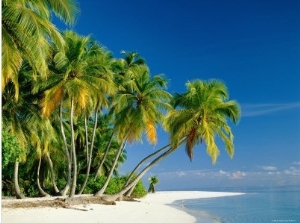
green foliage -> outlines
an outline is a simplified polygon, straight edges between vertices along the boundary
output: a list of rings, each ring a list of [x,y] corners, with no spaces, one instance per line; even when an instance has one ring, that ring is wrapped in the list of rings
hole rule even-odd
[[[34,179],[20,179],[19,182],[20,186],[21,184],[22,186],[21,190],[23,194],[27,197],[38,197],[39,195],[39,191]]]
[[[16,137],[12,135],[5,131],[2,131],[2,168],[6,167],[9,163],[13,163],[22,159],[26,153],[25,152],[22,148]]]
[[[156,193],[155,192],[155,183],[156,185],[159,181],[157,177],[158,176],[153,176],[148,179],[150,183],[148,190],[148,192]]]
[[[147,194],[147,190],[146,190],[144,185],[142,181],[140,180],[135,187],[133,193],[130,195],[133,197],[139,198],[145,196]]]
[[[174,109],[168,113],[164,122],[164,126],[170,135],[171,145],[174,148],[178,148],[182,139],[185,139],[186,151],[190,159],[193,160],[193,153],[195,146],[199,143],[205,142],[207,147],[206,151],[211,158],[214,165],[219,154],[219,150],[215,140],[216,136],[220,137],[225,144],[225,148],[230,157],[233,158],[234,152],[233,135],[227,121],[231,120],[235,125],[238,121],[240,116],[240,108],[238,103],[232,100],[228,101],[228,96],[229,96],[226,85],[220,81],[214,80],[205,81],[199,80],[195,80],[186,84],[187,90],[184,94],[175,94],[173,101]]]
[[[230,157],[234,155],[233,135],[227,122],[227,118],[236,123],[240,115],[239,105],[234,101],[228,101],[228,93],[225,85],[218,81],[195,81],[187,83],[187,91],[183,94],[175,94],[171,107],[172,95],[166,91],[167,79],[161,75],[150,76],[150,69],[137,52],[123,52],[125,59],[114,59],[109,51],[88,36],[82,36],[70,31],[64,32],[63,37],[50,20],[52,12],[68,24],[73,22],[77,11],[75,0],[49,1],[13,0],[3,2],[2,33],[3,52],[2,57],[2,98],[3,124],[7,129],[2,132],[2,195],[14,196],[14,186],[12,182],[14,171],[13,162],[22,162],[26,156],[26,163],[19,168],[19,177],[22,193],[26,196],[38,196],[39,192],[36,183],[38,161],[37,157],[41,159],[41,166],[39,174],[41,185],[48,193],[55,194],[51,180],[53,175],[59,189],[65,188],[70,155],[63,150],[73,152],[73,180],[79,172],[77,190],[81,189],[89,162],[87,158],[92,154],[90,175],[84,193],[95,194],[104,184],[111,169],[117,175],[119,165],[126,161],[126,149],[121,155],[115,167],[114,159],[121,142],[140,140],[145,133],[150,144],[155,144],[157,140],[156,128],[163,123],[166,130],[170,135],[172,149],[176,148],[185,140],[187,154],[192,159],[195,145],[204,141],[207,146],[207,152],[215,163],[219,153],[214,136],[220,136]],[[115,176],[110,182],[104,193],[109,194],[118,193],[126,183],[127,176]],[[131,194],[135,197],[141,197],[148,193],[140,180]],[[101,161],[105,161],[100,169],[103,176],[94,181],[94,175]],[[112,131],[116,133],[106,155],[106,148]],[[158,181],[157,177],[150,177],[151,192]],[[94,118],[94,112],[99,112],[98,119]],[[91,134],[95,124],[95,135]],[[37,45],[35,39],[41,40]],[[108,113],[108,117],[102,116]],[[95,150],[89,149],[89,145]]]
[[[127,178],[127,176],[117,176],[111,179],[105,192],[105,194],[114,194],[118,192],[122,189],[126,182]],[[107,178],[104,176],[98,177],[96,181],[93,180],[94,176],[91,175],[88,181],[84,191],[83,193],[86,194],[95,194],[104,184]],[[143,185],[142,181],[139,181],[134,190],[132,194],[132,197],[136,197],[137,198],[145,196],[147,192],[144,185]],[[77,189],[79,190],[81,186],[81,182],[85,181],[84,180],[85,175],[81,174],[83,175],[79,175]]]
[[[155,184],[154,185],[158,183],[159,181],[157,177],[158,176],[153,176],[149,178],[148,180],[151,184]]]
[[[11,181],[7,179],[2,179],[2,196],[13,196],[14,194],[14,183]]]

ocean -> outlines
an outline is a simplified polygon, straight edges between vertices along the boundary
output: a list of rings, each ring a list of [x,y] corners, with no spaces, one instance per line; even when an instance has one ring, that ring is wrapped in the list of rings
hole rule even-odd
[[[290,186],[288,187],[264,188],[251,188],[240,190],[236,189],[232,190],[221,188],[212,190],[214,191],[239,192],[246,193],[242,195],[213,198],[199,199],[177,201],[173,204],[197,218],[197,222],[206,223],[266,223],[270,222],[277,223],[287,222],[292,223],[300,222],[300,186]]]

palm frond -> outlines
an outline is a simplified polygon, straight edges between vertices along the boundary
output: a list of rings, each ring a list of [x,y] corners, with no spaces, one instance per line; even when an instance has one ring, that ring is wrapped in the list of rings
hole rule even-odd
[[[149,121],[148,121],[146,125],[146,130],[147,138],[150,143],[155,145],[157,141],[157,135],[155,125],[153,122]]]
[[[233,101],[227,101],[228,97],[228,92],[226,86],[223,82],[216,80],[205,81],[195,80],[196,81],[186,83],[187,90],[184,94],[174,94],[172,105],[178,110],[173,110],[169,111],[164,122],[164,126],[170,134],[171,143],[174,148],[179,145],[180,140],[186,137],[186,150],[190,160],[193,156],[193,151],[195,144],[199,141],[205,141],[207,147],[206,151],[211,158],[214,165],[219,154],[219,150],[215,142],[215,136],[219,135],[225,144],[225,147],[230,157],[234,155],[233,137],[231,130],[227,123],[227,117],[236,124],[240,115],[240,110],[237,102]]]
[[[64,91],[61,85],[59,85],[54,88],[55,89],[47,90],[45,93],[45,95],[41,103],[43,117],[49,117],[52,112],[58,105],[62,100],[64,96]]]

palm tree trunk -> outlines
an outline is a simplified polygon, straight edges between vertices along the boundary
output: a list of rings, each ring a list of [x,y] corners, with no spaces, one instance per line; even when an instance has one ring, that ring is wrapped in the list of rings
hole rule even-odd
[[[69,197],[74,197],[76,189],[77,181],[77,162],[76,153],[75,140],[74,125],[73,121],[74,115],[74,100],[72,96],[71,101],[71,107],[70,116],[71,134],[71,144],[73,160],[73,178],[71,190]]]
[[[144,175],[148,170],[149,170],[155,165],[163,159],[172,153],[177,150],[184,141],[187,138],[183,138],[180,142],[178,146],[175,148],[174,149],[172,148],[169,149],[165,152],[152,161],[147,167],[145,167],[135,179],[134,181],[133,181],[124,188],[119,192],[115,194],[111,195],[108,195],[104,197],[102,197],[102,199],[107,200],[114,201],[125,194],[128,190],[135,186],[138,182]]]
[[[111,201],[115,201],[117,199],[122,196],[130,189],[137,184],[139,180],[143,177],[145,173],[160,161],[176,150],[171,148],[165,152],[158,157],[154,160],[146,167],[145,167],[135,179],[135,180],[130,183],[129,185],[117,193],[112,195],[108,195],[104,197],[102,197],[102,199]]]
[[[54,172],[53,163],[49,154],[48,152],[47,154],[47,158],[49,165],[50,169],[51,177],[52,184],[54,188],[56,194],[59,194],[60,192],[56,184],[55,180],[55,176]]]
[[[14,182],[16,197],[18,199],[22,199],[26,197],[21,193],[21,192],[18,181],[18,176],[19,162],[16,161],[14,165]]]
[[[67,160],[68,173],[67,174],[67,182],[64,188],[61,192],[62,197],[63,196],[67,196],[66,195],[69,190],[71,182],[71,171],[72,171],[70,154],[68,148],[67,142],[64,130],[63,123],[62,108],[63,110],[62,102],[60,105],[60,122],[62,135],[65,148],[65,152]]]
[[[108,152],[110,148],[111,142],[112,142],[115,131],[113,130],[112,134],[111,135],[110,139],[106,147],[105,153],[103,159],[102,159],[100,164],[96,172],[96,174],[94,178],[94,181],[96,181],[97,177],[98,176],[101,169],[106,159]]]
[[[169,155],[169,154],[174,151],[172,151],[172,148],[169,149],[169,150],[162,154],[154,160],[145,168],[144,169],[135,179],[133,182],[136,182],[131,185],[133,186],[129,186],[128,184],[127,188],[130,189],[128,195],[129,196],[130,196],[139,180],[143,177],[145,173],[157,163],[165,157]]]
[[[95,121],[94,125],[92,138],[90,151],[89,154],[88,165],[85,178],[84,182],[81,189],[80,188],[79,194],[83,194],[82,193],[87,183],[89,176],[91,166],[93,150],[95,137],[97,126],[98,116],[98,112],[96,109],[95,114]],[[88,148],[87,149],[88,151]]]
[[[37,184],[39,191],[40,194],[45,197],[48,196],[46,197],[50,196],[49,194],[44,191],[40,184],[40,172],[41,162],[42,158],[41,160],[41,154],[39,157],[39,160],[37,172],[37,177],[36,181],[37,179]]]
[[[150,193],[155,193],[155,188],[153,183],[150,183],[148,190],[148,193],[152,192]]]
[[[138,164],[131,173],[128,178],[126,183],[125,184],[123,188],[125,188],[129,183],[134,174],[139,167],[145,162],[149,159],[158,154],[164,150],[170,147],[170,144],[166,145],[168,146],[165,146],[151,154],[146,157],[142,160]],[[134,188],[133,186],[133,189],[130,190],[128,194],[128,196],[130,196]]]
[[[89,158],[89,149],[87,148],[89,148],[88,144],[89,146],[88,133],[88,118],[86,114],[84,119],[85,125],[85,129],[86,145],[86,161],[88,166]]]
[[[113,164],[110,170],[109,174],[105,183],[101,189],[95,194],[95,196],[99,196],[103,195],[103,194],[105,191],[112,176],[115,168],[118,162],[118,160],[122,152],[125,147],[126,141],[128,140],[124,139],[120,146],[120,147],[115,157],[114,163]],[[127,139],[127,136],[126,137]]]

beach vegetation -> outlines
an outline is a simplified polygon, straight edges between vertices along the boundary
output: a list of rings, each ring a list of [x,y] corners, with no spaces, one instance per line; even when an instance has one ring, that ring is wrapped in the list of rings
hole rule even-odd
[[[44,1],[40,0],[32,2],[31,0],[10,0],[8,1],[2,1],[2,84],[2,89],[11,82],[15,88],[14,95],[15,99],[18,100],[19,92],[18,73],[22,65],[23,60],[27,60],[32,68],[32,78],[38,75],[44,78],[47,76],[48,72],[47,61],[50,48],[50,43],[52,42],[61,47],[65,44],[59,31],[51,21],[51,16],[55,15],[60,19],[67,24],[74,24],[78,8],[76,2],[73,0]]]
[[[7,131],[3,130],[2,131],[2,148],[1,146],[2,152],[2,168],[5,168],[9,163],[13,163],[17,160],[21,159],[24,155],[24,151],[21,146],[16,137],[8,133]]]
[[[116,67],[116,81],[118,84],[118,93],[113,97],[112,106],[109,113],[114,116],[114,131],[117,135],[118,139],[121,143],[117,154],[114,161],[114,165],[116,164],[120,154],[125,148],[127,142],[132,143],[136,140],[141,140],[143,135],[145,133],[150,144],[155,144],[157,140],[156,130],[156,126],[163,122],[162,121],[164,116],[163,109],[171,108],[168,103],[172,96],[164,89],[166,88],[167,80],[161,75],[150,76],[150,70],[140,58],[138,54],[133,52],[129,53],[125,53],[125,58],[118,61],[113,65]],[[105,184],[95,195],[102,195],[105,191],[109,181],[112,175],[112,171],[111,171]]]
[[[106,198],[108,200],[113,200],[121,196],[134,187],[137,182],[143,177],[145,173],[155,165],[178,149],[181,145],[185,144],[185,149],[191,161],[193,157],[193,151],[196,145],[205,142],[207,154],[211,157],[213,165],[215,163],[219,154],[219,150],[216,144],[216,137],[218,137],[224,142],[226,150],[230,157],[233,157],[234,152],[233,135],[230,127],[227,121],[231,120],[235,125],[238,121],[240,116],[240,108],[238,103],[233,100],[228,100],[229,95],[226,86],[222,81],[214,80],[205,81],[199,80],[186,83],[187,91],[182,94],[175,93],[172,103],[173,108],[166,116],[163,125],[170,135],[170,144],[157,151],[151,154],[146,158],[150,157],[154,159],[142,170],[140,172],[135,179],[118,193]],[[140,166],[141,162],[137,165]]]
[[[59,1],[27,1],[14,0],[2,2],[2,165],[2,195],[15,195],[18,199],[27,196],[48,196],[59,195],[72,197],[76,194],[88,193],[114,200],[124,195],[139,197],[144,196],[147,192],[141,180],[148,170],[183,145],[190,160],[192,161],[195,147],[203,144],[214,165],[219,155],[219,149],[216,143],[217,138],[222,140],[230,157],[234,155],[233,135],[228,120],[237,125],[240,115],[240,108],[236,101],[230,100],[226,85],[221,80],[193,80],[186,83],[186,92],[170,94],[167,89],[168,79],[163,74],[152,75],[146,61],[135,51],[122,51],[123,58],[114,58],[110,51],[90,36],[84,36],[72,31],[59,32],[51,22],[52,12],[68,24],[73,24],[78,9],[75,0]],[[169,135],[169,144],[143,158],[127,176],[120,176],[118,167],[127,161],[126,145],[141,141],[145,138],[149,144],[155,146],[159,138],[157,127],[163,128]],[[157,177],[153,176],[150,180],[150,191],[155,192],[154,185],[158,183]],[[147,160],[148,164],[139,170]]]
[[[155,193],[155,186],[159,181],[157,177],[158,176],[150,176],[152,177],[148,178],[148,180],[150,184],[149,183],[148,193]]]

